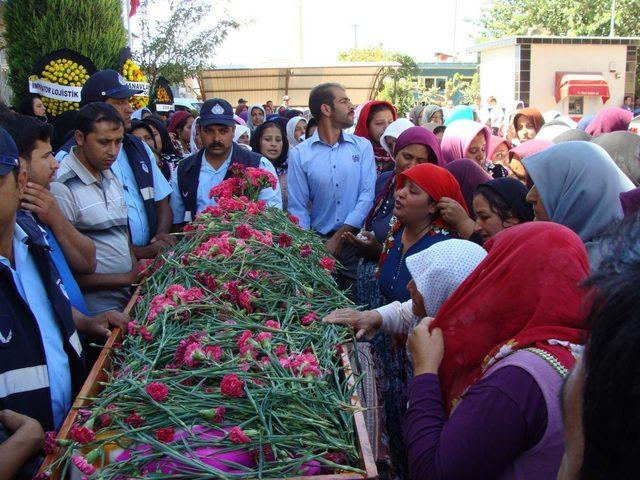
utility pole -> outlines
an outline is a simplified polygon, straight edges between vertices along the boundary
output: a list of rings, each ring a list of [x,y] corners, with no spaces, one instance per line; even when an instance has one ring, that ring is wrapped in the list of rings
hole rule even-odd
[[[125,6],[125,13],[127,22],[128,44],[129,48],[133,50],[133,44],[131,28],[131,20],[130,9],[131,5],[129,0],[124,0]]]
[[[458,4],[458,0],[454,0],[454,10],[453,31],[453,39],[452,54],[456,56],[456,51],[457,31],[457,26],[458,20],[457,22]]]
[[[357,24],[352,24],[352,26],[354,30],[354,49],[356,49],[358,48],[357,37],[357,29],[359,25]]]
[[[616,0],[612,0],[611,6],[611,10],[610,27],[609,37],[612,38],[615,36],[615,18],[616,4]]]

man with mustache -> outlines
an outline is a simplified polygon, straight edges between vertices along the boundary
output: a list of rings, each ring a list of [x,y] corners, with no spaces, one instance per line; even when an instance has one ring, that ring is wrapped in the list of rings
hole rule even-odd
[[[198,125],[200,135],[204,148],[183,160],[173,172],[171,202],[175,229],[179,229],[183,224],[192,221],[198,213],[208,206],[216,203],[215,199],[209,197],[210,190],[223,181],[233,176],[233,172],[228,168],[232,164],[241,164],[246,167],[263,168],[277,177],[276,171],[270,161],[260,155],[240,147],[233,142],[235,127],[232,107],[227,101],[214,97],[203,104]],[[275,188],[264,188],[259,195],[259,199],[266,201],[267,205],[282,208],[282,200],[279,182]]]
[[[310,138],[290,151],[288,161],[289,212],[298,217],[302,228],[315,230],[327,239],[325,245],[344,267],[337,276],[338,284],[345,290],[354,284],[358,260],[356,248],[341,239],[345,232],[358,233],[373,203],[376,179],[376,168],[371,144],[368,140],[342,132],[354,124],[354,106],[341,85],[333,83],[326,83],[314,87],[310,93],[309,106],[311,113],[318,122],[318,129]]]

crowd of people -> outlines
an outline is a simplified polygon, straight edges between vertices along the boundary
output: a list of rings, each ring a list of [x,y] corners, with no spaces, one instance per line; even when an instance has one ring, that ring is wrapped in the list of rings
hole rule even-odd
[[[627,131],[632,115],[626,108],[608,107],[577,122],[555,111],[543,113],[519,102],[507,113],[490,97],[489,107],[418,105],[403,119],[389,101],[371,101],[356,107],[342,86],[330,82],[312,88],[306,110],[291,109],[286,96],[281,107],[240,100],[235,108],[224,98],[206,99],[198,116],[180,110],[166,119],[145,108],[134,112],[128,100],[136,93],[110,69],[92,75],[82,89],[81,108],[49,121],[38,96],[27,96],[17,112],[5,107],[0,112],[0,270],[0,478],[29,478],[38,466],[45,432],[59,429],[99,350],[91,345],[110,335],[113,326],[125,329],[129,318],[123,311],[138,280],[139,262],[154,258],[177,243],[176,233],[216,200],[208,192],[234,173],[233,164],[263,168],[277,177],[276,185],[262,189],[259,197],[268,207],[284,209],[324,239],[326,249],[341,262],[335,281],[360,308],[333,311],[322,321],[354,328],[363,371],[371,379],[360,389],[380,478],[445,479],[481,478],[570,479],[628,478],[640,469],[636,457],[637,354],[640,270],[640,137]]]

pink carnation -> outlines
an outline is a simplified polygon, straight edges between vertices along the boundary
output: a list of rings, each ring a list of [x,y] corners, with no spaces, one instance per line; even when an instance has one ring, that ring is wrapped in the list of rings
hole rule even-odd
[[[209,345],[204,348],[204,354],[211,359],[217,362],[220,360],[224,353],[222,348],[216,345]]]
[[[318,315],[317,312],[311,312],[303,317],[301,320],[301,324],[306,326],[309,325],[318,319]]]
[[[280,323],[274,320],[268,320],[264,323],[266,327],[278,330],[280,329]]]
[[[185,364],[189,367],[197,367],[204,358],[205,354],[200,343],[201,342],[194,342],[187,345],[184,355],[183,360]]]
[[[56,453],[58,448],[57,443],[57,435],[56,431],[47,431],[45,434],[43,449],[45,454],[52,454]]]
[[[142,426],[144,423],[144,418],[137,414],[137,413],[134,409],[131,414],[126,418],[124,422],[134,428],[138,428]]]
[[[278,238],[278,243],[279,247],[289,247],[292,243],[292,237],[284,233],[281,233]]]
[[[256,337],[256,342],[263,345],[268,344],[273,339],[273,335],[271,333],[267,332],[260,332]]]
[[[96,468],[88,462],[85,458],[80,455],[74,455],[72,458],[72,462],[78,469],[82,473],[88,476],[92,475],[96,472]]]
[[[310,256],[311,254],[311,248],[308,244],[304,244],[303,246],[302,244],[300,251],[300,255],[302,258],[306,258]]]
[[[70,429],[69,435],[72,440],[81,444],[91,443],[94,439],[94,434],[93,430],[85,426],[81,426],[76,424]]]

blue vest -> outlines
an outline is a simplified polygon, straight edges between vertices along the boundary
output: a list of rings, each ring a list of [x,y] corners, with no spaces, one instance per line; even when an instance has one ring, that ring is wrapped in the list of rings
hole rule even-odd
[[[186,211],[191,212],[191,218],[194,219],[197,212],[197,193],[199,181],[199,176],[205,150],[204,148],[198,152],[186,158],[178,164],[177,173],[177,177],[179,189],[179,193],[185,192],[187,194],[182,197]],[[257,168],[260,164],[261,155],[252,152],[240,147],[234,142],[232,148],[231,164],[238,163],[248,167]],[[225,176],[225,180],[233,177],[233,173],[230,167]]]
[[[158,220],[155,202],[153,173],[151,161],[142,141],[133,135],[127,134],[124,137],[123,146],[130,166],[134,175],[144,206],[147,217],[150,234],[150,238],[154,237],[156,233]],[[68,153],[75,144],[75,139],[73,136],[59,149]]]
[[[0,346],[0,377],[4,377],[0,391],[0,409],[10,409],[38,420],[46,431],[54,429],[51,397],[46,370],[46,357],[37,321],[28,305],[23,299],[15,285],[11,271],[6,265],[0,264]],[[72,383],[72,393],[75,398],[85,378],[85,368],[79,340],[72,317],[71,307],[58,273],[49,254],[47,245],[41,230],[30,216],[19,213],[17,221],[20,226],[28,235],[27,246],[39,272],[53,309],[55,318],[65,340],[64,349],[68,356]]]

